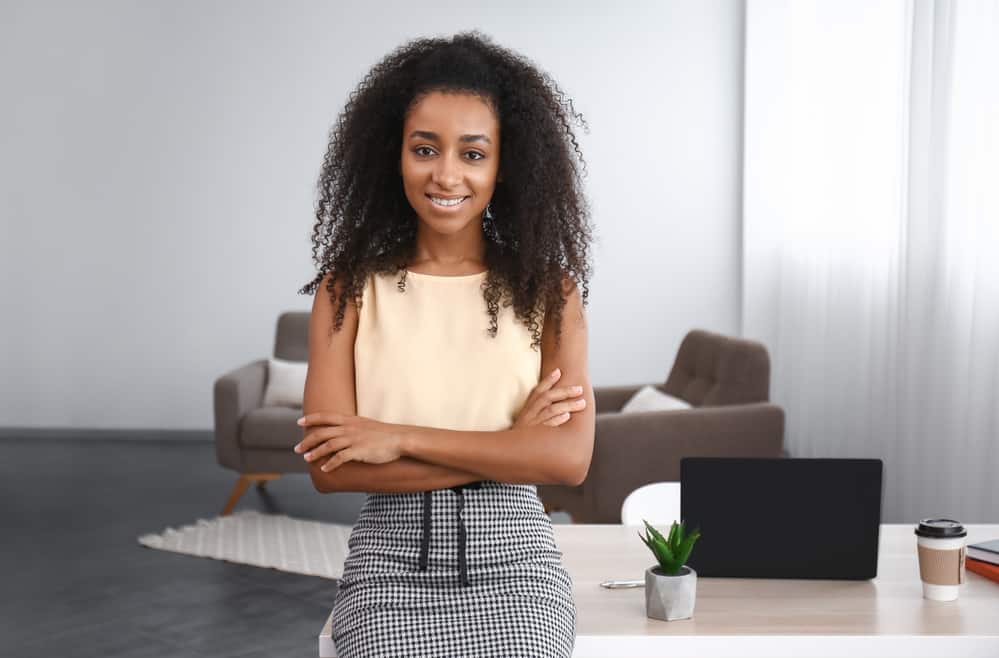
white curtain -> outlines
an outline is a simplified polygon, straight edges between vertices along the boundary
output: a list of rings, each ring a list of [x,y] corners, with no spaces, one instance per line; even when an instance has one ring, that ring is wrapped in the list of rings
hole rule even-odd
[[[999,117],[999,0],[915,1],[749,0],[746,9],[742,334],[766,343],[772,358],[771,398],[787,411],[786,446],[796,457],[879,457],[885,461],[884,522],[910,523],[924,517],[943,516],[970,522],[999,522]]]

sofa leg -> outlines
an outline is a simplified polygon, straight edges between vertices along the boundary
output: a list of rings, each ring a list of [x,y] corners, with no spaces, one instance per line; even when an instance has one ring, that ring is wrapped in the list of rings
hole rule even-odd
[[[256,485],[259,490],[264,490],[267,482],[278,479],[280,476],[280,474],[261,474],[256,477]]]
[[[256,482],[258,489],[263,489],[267,482],[281,477],[279,473],[246,473],[240,475],[231,492],[230,496],[221,516],[226,516],[230,515],[236,504],[249,487],[251,483]]]

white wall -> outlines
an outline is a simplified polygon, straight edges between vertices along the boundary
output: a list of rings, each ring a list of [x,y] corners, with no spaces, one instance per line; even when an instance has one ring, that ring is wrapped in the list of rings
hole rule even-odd
[[[592,383],[598,385],[662,381],[684,333],[694,326],[739,333],[741,162],[743,3],[736,0],[634,2],[626,9],[604,2],[442,2],[436,4],[378,1],[363,4],[304,2],[5,2],[0,13],[0,194],[2,287],[0,427],[209,429],[212,425],[211,394],[213,379],[228,370],[271,353],[276,316],[285,309],[309,310],[312,299],[295,293],[313,274],[310,249],[314,188],[329,129],[354,85],[380,57],[407,39],[477,28],[531,58],[558,80],[591,125],[591,133],[578,135],[588,163],[588,187],[598,239],[589,310]]]

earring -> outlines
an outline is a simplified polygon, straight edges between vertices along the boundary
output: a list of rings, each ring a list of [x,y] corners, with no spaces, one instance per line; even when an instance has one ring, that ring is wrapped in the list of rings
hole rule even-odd
[[[494,219],[491,208],[491,202],[492,201],[488,202],[486,208],[485,207],[484,217],[491,220]]]

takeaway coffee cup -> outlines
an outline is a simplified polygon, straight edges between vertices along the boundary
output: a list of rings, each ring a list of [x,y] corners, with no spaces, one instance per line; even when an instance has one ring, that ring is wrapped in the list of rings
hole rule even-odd
[[[916,529],[919,569],[922,582],[924,598],[939,601],[948,601],[958,599],[959,588],[965,579],[966,530],[960,522],[949,519],[925,519],[920,521]]]

